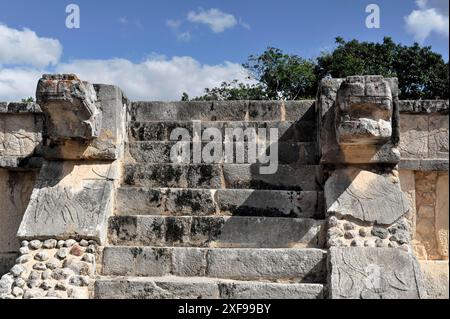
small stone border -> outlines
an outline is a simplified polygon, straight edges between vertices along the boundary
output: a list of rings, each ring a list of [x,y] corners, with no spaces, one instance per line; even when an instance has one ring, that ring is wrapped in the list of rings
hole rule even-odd
[[[388,226],[378,225],[370,223],[359,223],[355,221],[350,221],[343,218],[341,219],[335,216],[329,216],[327,223],[327,247],[375,247],[384,248],[388,247],[401,249],[407,252],[411,252],[411,238],[409,221],[404,217],[393,224]]]
[[[96,261],[98,257],[99,247],[96,241],[86,240],[77,241],[72,239],[62,240],[49,239],[44,241],[36,240],[21,242],[20,255],[12,269],[0,279],[0,299],[42,299],[46,298],[57,299],[87,299],[92,296],[96,267]]]

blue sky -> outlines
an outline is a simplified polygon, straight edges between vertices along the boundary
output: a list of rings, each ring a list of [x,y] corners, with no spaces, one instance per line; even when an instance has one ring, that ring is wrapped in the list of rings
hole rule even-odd
[[[381,41],[384,36],[392,36],[397,43],[410,44],[417,40],[426,45],[430,45],[448,61],[448,0],[285,0],[272,1],[264,0],[176,0],[156,1],[140,0],[118,1],[0,0],[0,62],[0,100],[16,98],[33,91],[34,87],[27,91],[25,84],[30,86],[41,71],[73,71],[92,81],[109,82],[120,85],[134,99],[177,99],[184,90],[194,95],[200,93],[204,86],[213,85],[234,78],[246,78],[239,66],[250,54],[262,52],[267,46],[275,46],[287,52],[310,58],[317,57],[322,50],[332,50],[335,36],[353,39],[372,41]],[[69,29],[65,27],[65,7],[70,3],[76,3],[80,8],[81,25],[79,29]],[[365,9],[370,2],[380,6],[381,29],[368,29],[365,25],[366,14]],[[11,83],[19,81],[10,78],[16,73],[23,83]],[[29,52],[28,60],[25,52],[13,54],[15,49]],[[36,35],[24,34],[24,27]],[[13,44],[25,40],[22,46]],[[139,83],[130,84],[134,77]]]

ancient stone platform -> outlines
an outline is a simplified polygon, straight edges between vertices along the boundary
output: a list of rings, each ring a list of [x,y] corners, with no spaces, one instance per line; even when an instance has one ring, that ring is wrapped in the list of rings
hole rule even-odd
[[[197,299],[273,299],[448,298],[448,101],[399,101],[396,79],[377,76],[359,76],[321,80],[316,100],[280,101],[130,102],[117,86],[87,83],[74,75],[44,75],[38,84],[37,103],[0,103],[0,254],[0,298],[23,299],[41,298],[154,299],[180,298]],[[185,158],[173,150],[176,144],[188,149],[208,147],[221,150],[216,163],[197,162],[193,152]],[[277,139],[269,141],[259,136],[264,151],[251,160],[252,136],[246,129],[277,130]],[[221,137],[213,143],[198,138],[198,132],[213,131]],[[275,154],[276,171],[266,174],[268,154]],[[229,145],[244,150],[243,157],[225,155]],[[193,138],[182,142],[171,135],[177,129]],[[226,131],[230,129],[243,129],[230,138]]]

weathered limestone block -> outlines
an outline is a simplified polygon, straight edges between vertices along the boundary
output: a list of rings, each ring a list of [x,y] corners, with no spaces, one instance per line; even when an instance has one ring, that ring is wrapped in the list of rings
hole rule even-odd
[[[41,164],[40,157],[42,148],[44,124],[44,117],[38,104],[32,103],[6,103],[0,103],[0,167],[9,168],[38,168]]]
[[[449,115],[449,100],[400,100],[399,103],[399,109],[401,113],[408,113],[413,114],[418,113],[425,114],[438,113],[444,115]]]
[[[442,158],[448,160],[449,156],[449,119],[448,115],[442,115],[434,114],[429,116],[429,125],[428,158]]]
[[[106,238],[106,221],[112,210],[112,204],[114,181],[118,179],[119,163],[91,162],[87,163],[71,161],[60,162],[56,161],[45,162],[35,186],[28,206],[18,232],[18,237],[23,239],[32,238],[55,238],[59,239],[76,238],[94,239],[101,242]]]
[[[411,234],[412,238],[416,232],[416,216],[417,212],[416,205],[415,177],[414,171],[406,170],[399,170],[399,174],[400,184],[401,188],[405,195],[408,200],[410,208],[410,212],[407,217],[411,226]]]
[[[402,158],[413,158],[417,159],[422,158],[428,158],[428,141],[429,137],[428,128],[428,115],[423,115],[401,114],[400,117],[400,131],[401,137],[399,147],[401,154]]]
[[[101,111],[100,127],[96,138],[88,140],[69,139],[48,145],[44,150],[44,157],[48,159],[55,160],[63,159],[70,160],[115,160],[123,157],[124,149],[124,143],[126,139],[126,127],[127,123],[126,116],[126,109],[129,102],[122,92],[118,87],[110,85],[97,85],[93,85],[96,96],[96,103]]]
[[[25,157],[33,155],[37,146],[42,142],[43,117],[32,114],[4,114],[0,113],[0,157],[8,156]]]
[[[55,141],[76,138],[84,140],[89,140],[99,136],[102,114],[97,103],[97,97],[93,85],[78,79],[76,75],[70,74],[57,74],[53,75],[45,74],[39,81],[37,86],[36,97],[38,103],[49,119],[48,126],[48,133],[51,139]]]
[[[398,163],[400,159],[400,154],[396,148],[398,133],[397,105],[398,95],[397,80],[393,78],[384,78],[380,76],[355,76],[344,79],[324,79],[320,84],[316,106],[319,128],[319,141],[322,158],[321,162],[325,164],[330,163],[349,163],[358,164],[381,163]]]
[[[440,173],[438,176],[436,186],[436,198],[435,215],[436,213],[435,222],[436,236],[438,247],[438,251],[440,255],[444,259],[448,260],[449,254],[449,182],[448,173]]]
[[[419,261],[422,272],[425,280],[425,285],[428,299],[449,299],[449,265],[448,261]]]
[[[392,134],[391,117],[393,106],[392,95],[390,83],[379,76],[353,76],[346,79],[342,84],[337,93],[337,115],[336,120],[337,140],[339,144],[377,144],[381,142],[387,142],[390,138]]]
[[[137,277],[101,278],[96,282],[95,291],[95,297],[101,299],[185,299],[285,299],[289,298],[294,299],[323,299],[324,293],[324,289],[323,285],[317,284],[288,284],[276,283],[221,280],[209,278],[189,278],[188,280],[170,276],[172,277],[145,277],[141,278]]]
[[[415,172],[416,196],[417,211],[416,222],[416,229],[414,247],[418,258],[422,260],[437,260],[448,259],[448,172]]]
[[[335,170],[325,184],[325,191],[327,214],[353,218],[366,222],[388,225],[393,223],[408,212],[410,208],[408,202],[399,185],[398,178],[391,176],[384,176],[367,171],[355,168],[348,168]]]
[[[0,249],[0,253],[10,253],[17,252],[19,248],[19,243],[16,237],[16,234],[22,219],[31,195],[36,178],[36,173],[33,171],[11,171],[4,169],[0,169]]]
[[[419,266],[413,255],[402,251],[398,249],[380,248],[338,248],[334,247],[330,249],[329,261],[330,279],[329,291],[331,299],[417,299],[426,298],[425,288],[423,278],[420,272]]]

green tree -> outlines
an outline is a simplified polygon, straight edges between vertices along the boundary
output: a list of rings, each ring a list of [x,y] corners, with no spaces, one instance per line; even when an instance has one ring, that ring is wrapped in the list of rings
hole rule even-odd
[[[331,53],[323,53],[314,61],[305,59],[296,55],[285,54],[282,50],[270,47],[260,55],[251,55],[247,63],[243,64],[257,84],[252,85],[240,83],[236,80],[229,83],[224,82],[218,87],[205,89],[205,94],[192,100],[236,100],[243,99],[266,100],[280,99],[291,100],[311,98],[315,96],[319,80],[325,77],[342,78],[354,75],[382,75],[386,77],[397,77],[399,81],[400,99],[449,99],[449,64],[444,61],[441,55],[432,51],[431,47],[422,47],[416,43],[411,46],[406,46],[395,43],[390,37],[385,37],[382,43],[362,42],[356,40],[346,41],[338,36],[336,40],[336,47]],[[190,99],[186,94],[181,98],[185,100]]]
[[[250,79],[253,79],[259,83],[253,85],[240,83],[236,80],[228,83],[224,82],[218,87],[210,88],[206,88],[203,96],[196,97],[192,100],[270,100],[277,99],[293,100],[313,97],[316,93],[318,80],[315,73],[315,63],[295,55],[284,54],[280,49],[270,47],[260,55],[250,55],[248,62],[242,65],[250,72]],[[186,98],[183,94],[182,100]]]
[[[266,92],[269,99],[275,99],[296,100],[300,98],[314,97],[317,89],[317,79],[315,71],[315,64],[313,61],[304,59],[296,55],[285,54],[282,50],[276,48],[270,47],[260,55],[251,55],[248,60],[243,66],[248,69],[254,78],[261,83]]]
[[[382,43],[360,42],[356,40],[346,41],[341,38],[336,38],[337,46],[333,52],[323,54],[318,58],[316,72],[319,79],[328,76],[339,78],[354,75],[382,75],[388,77],[398,77],[401,99],[449,98],[448,86],[449,82],[448,66],[440,55],[432,51],[430,47],[421,47],[417,43],[411,46],[405,46],[394,43],[391,38],[385,37]]]
[[[229,100],[265,100],[269,99],[264,89],[258,84],[254,84],[252,85],[240,83],[236,80],[231,81],[233,82],[224,82],[218,87],[211,88],[206,88],[203,96],[196,97],[191,100],[196,101],[207,101],[214,100],[218,101]]]
[[[27,97],[29,98],[25,98],[21,99],[21,102],[24,103],[30,103],[34,102],[34,98],[32,97]]]

